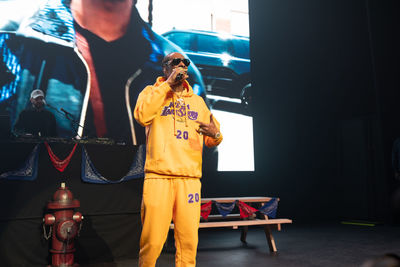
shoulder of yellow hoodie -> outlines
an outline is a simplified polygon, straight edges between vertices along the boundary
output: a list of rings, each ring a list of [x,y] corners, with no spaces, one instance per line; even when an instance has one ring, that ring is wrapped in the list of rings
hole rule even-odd
[[[208,108],[204,100],[201,96],[195,95],[194,96],[199,104],[201,109],[201,115],[202,121],[206,123],[210,123],[210,119],[209,119],[211,112]]]

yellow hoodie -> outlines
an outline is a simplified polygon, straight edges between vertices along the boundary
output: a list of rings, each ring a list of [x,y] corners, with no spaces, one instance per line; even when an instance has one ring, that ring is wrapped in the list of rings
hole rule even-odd
[[[209,147],[218,145],[222,140],[222,136],[217,139],[202,135],[197,132],[199,125],[196,121],[200,121],[206,123],[210,123],[210,117],[211,113],[202,98],[194,93],[188,82],[184,81],[184,90],[181,95],[174,93],[163,77],[158,77],[156,83],[151,86],[147,86],[139,95],[134,112],[134,116],[138,123],[146,127],[146,151],[145,178],[166,178],[183,177],[200,178],[202,174],[202,155],[203,141]],[[219,125],[214,116],[214,121],[219,130]]]

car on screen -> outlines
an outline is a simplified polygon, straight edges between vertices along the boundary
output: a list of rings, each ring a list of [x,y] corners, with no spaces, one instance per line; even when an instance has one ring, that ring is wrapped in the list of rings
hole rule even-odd
[[[208,31],[192,30],[172,30],[161,34],[166,38],[179,46],[197,67],[202,75],[206,90],[209,95],[214,95],[240,99],[246,104],[249,101],[244,96],[248,95],[251,86],[250,73],[249,38],[247,37],[220,33]]]

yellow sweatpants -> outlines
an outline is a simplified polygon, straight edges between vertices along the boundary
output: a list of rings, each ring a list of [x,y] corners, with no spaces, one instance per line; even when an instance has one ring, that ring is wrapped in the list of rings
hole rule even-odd
[[[139,267],[154,267],[163,247],[167,237],[171,220],[173,220],[175,227],[174,232],[176,252],[175,259],[175,267],[187,267],[196,265],[196,258],[198,239],[198,231],[200,216],[200,198],[201,184],[200,179],[190,178],[146,178],[144,181],[142,207],[141,213],[142,223],[142,230],[140,242]]]

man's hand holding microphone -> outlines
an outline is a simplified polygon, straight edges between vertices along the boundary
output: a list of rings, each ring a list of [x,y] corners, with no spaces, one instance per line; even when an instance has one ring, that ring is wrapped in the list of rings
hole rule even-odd
[[[173,88],[180,84],[189,77],[187,73],[187,68],[182,67],[178,67],[173,69],[167,80],[167,83]]]

